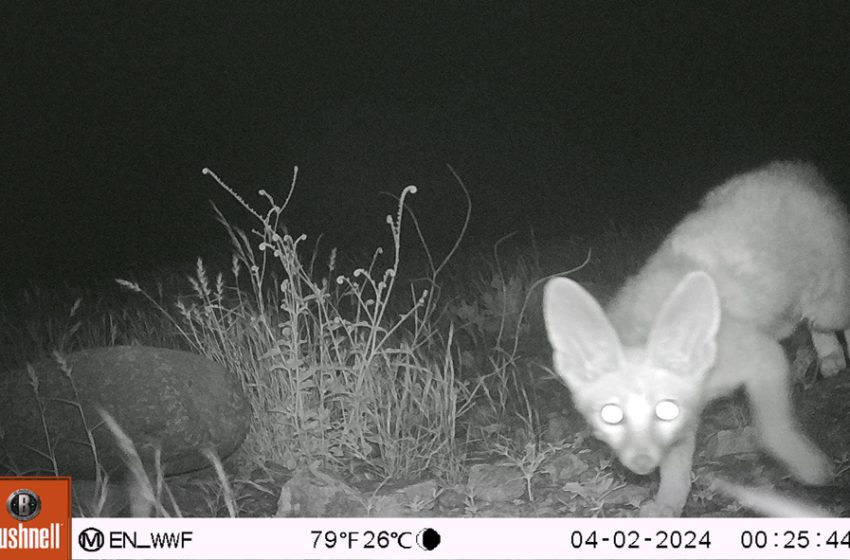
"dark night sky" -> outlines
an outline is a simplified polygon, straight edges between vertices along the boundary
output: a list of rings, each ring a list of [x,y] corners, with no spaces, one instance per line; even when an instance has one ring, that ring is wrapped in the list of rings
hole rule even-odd
[[[245,217],[200,170],[208,165],[253,202],[259,187],[284,194],[294,165],[301,167],[299,184],[289,214],[294,232],[327,233],[333,243],[366,243],[385,234],[384,216],[395,204],[380,191],[396,193],[412,182],[422,189],[412,202],[429,236],[438,242],[461,227],[463,200],[444,164],[451,163],[468,183],[475,203],[472,237],[493,238],[534,225],[539,235],[581,233],[610,223],[666,223],[692,205],[701,191],[731,174],[781,156],[811,159],[839,184],[850,185],[850,2],[505,3],[357,2],[132,2],[7,4],[2,15],[0,243],[0,287],[29,279],[45,282],[121,272],[125,267],[190,258],[227,239],[211,218],[210,198],[238,221]]]

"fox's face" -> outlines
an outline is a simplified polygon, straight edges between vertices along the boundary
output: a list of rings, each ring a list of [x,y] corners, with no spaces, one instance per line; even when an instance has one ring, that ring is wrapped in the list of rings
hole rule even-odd
[[[609,445],[624,465],[637,474],[646,475],[656,468],[672,445],[695,430],[702,406],[701,385],[698,381],[660,368],[638,358],[634,363],[627,357],[619,370],[601,375],[597,379],[583,380],[571,379],[568,383],[576,406],[593,428],[595,436]],[[561,376],[568,380],[568,375],[559,371]]]
[[[556,278],[547,283],[544,298],[544,315],[549,340],[553,348],[554,369],[570,389],[576,406],[594,428],[595,435],[612,447],[624,465],[637,474],[647,474],[656,468],[674,443],[694,433],[704,401],[703,388],[706,376],[714,364],[716,355],[715,339],[720,322],[720,304],[713,280],[704,272],[692,272],[685,276],[662,304],[644,347],[623,347],[614,328],[594,298],[576,283],[568,279]]]

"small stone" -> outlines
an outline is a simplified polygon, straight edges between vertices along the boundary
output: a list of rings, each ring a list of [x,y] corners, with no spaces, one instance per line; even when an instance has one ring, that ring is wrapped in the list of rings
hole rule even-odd
[[[526,482],[519,468],[507,465],[500,465],[478,464],[471,467],[468,479],[468,487],[475,498],[491,502],[508,502],[521,497],[526,490]]]

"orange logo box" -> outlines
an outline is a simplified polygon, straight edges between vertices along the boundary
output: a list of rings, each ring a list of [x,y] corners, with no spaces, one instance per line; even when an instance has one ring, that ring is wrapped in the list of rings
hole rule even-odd
[[[71,538],[71,477],[0,477],[0,543],[0,560],[70,560],[72,547]]]

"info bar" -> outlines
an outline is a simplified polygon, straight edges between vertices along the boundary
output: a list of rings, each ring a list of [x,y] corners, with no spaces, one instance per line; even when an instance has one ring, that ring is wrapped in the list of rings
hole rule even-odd
[[[850,519],[836,518],[799,519],[735,518],[681,519],[465,518],[370,518],[154,519],[73,518],[73,559],[101,559],[202,560],[375,559],[485,560],[623,559],[845,559],[850,558]]]

